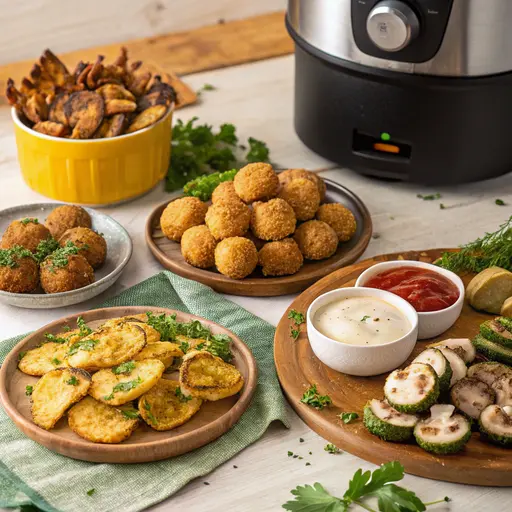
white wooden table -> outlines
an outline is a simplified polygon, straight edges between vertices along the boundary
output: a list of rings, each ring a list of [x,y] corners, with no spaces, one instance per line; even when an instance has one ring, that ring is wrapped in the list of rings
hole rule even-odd
[[[322,449],[327,442],[314,433],[290,410],[292,427],[289,431],[280,425],[272,425],[262,439],[203,479],[191,483],[170,499],[156,506],[151,510],[166,511],[183,509],[189,512],[215,511],[234,512],[279,510],[281,504],[291,498],[289,491],[299,485],[319,481],[335,495],[342,495],[353,473],[359,468],[374,470],[375,466],[347,453],[332,456]],[[512,207],[495,205],[495,199],[500,198],[512,206],[512,174],[486,182],[447,188],[438,187],[434,189],[409,184],[383,182],[358,175],[346,169],[333,169],[322,174],[345,185],[361,197],[372,213],[375,237],[363,257],[401,250],[456,246],[494,229],[512,214]],[[271,159],[282,167],[324,168],[334,166],[305,148],[294,133],[292,121],[293,77],[293,56],[190,76],[186,80],[198,90],[204,83],[214,84],[218,90],[203,93],[203,103],[181,111],[176,116],[185,120],[197,114],[201,121],[217,126],[224,122],[234,122],[241,138],[253,136],[267,142],[271,150]],[[115,286],[89,303],[59,310],[29,311],[0,305],[1,337],[5,338],[34,329],[62,316],[90,308],[161,270],[145,245],[144,228],[146,218],[154,205],[170,197],[160,186],[145,196],[122,206],[100,209],[116,218],[129,231],[134,243],[134,254],[126,270]],[[512,510],[512,493],[510,489],[488,488],[450,484],[406,475],[403,483],[428,502],[448,495],[453,500],[450,504],[437,506],[431,510],[462,512]],[[16,150],[8,109],[0,109],[0,208],[46,200],[26,187],[20,176],[16,159]],[[294,296],[274,298],[229,297],[275,326]],[[416,197],[417,193],[427,194],[437,192],[443,194],[440,201],[424,201]],[[306,456],[302,461],[287,456],[288,450]],[[448,207],[441,211],[439,202]]]

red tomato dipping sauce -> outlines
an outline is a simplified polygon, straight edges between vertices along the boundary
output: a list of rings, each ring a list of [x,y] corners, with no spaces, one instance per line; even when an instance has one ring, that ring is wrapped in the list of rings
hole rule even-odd
[[[454,304],[459,297],[459,291],[456,285],[448,279],[437,272],[427,269],[416,267],[409,267],[405,266],[388,270],[378,274],[368,280],[363,286],[389,291],[401,297],[407,301],[415,308],[417,312],[430,312],[442,310]]]

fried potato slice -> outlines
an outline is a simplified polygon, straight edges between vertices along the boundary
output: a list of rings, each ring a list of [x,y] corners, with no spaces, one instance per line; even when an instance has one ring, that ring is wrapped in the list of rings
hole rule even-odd
[[[46,49],[40,59],[41,67],[56,85],[61,87],[70,82],[71,76],[65,65],[60,60],[55,54],[48,49]]]
[[[105,115],[109,116],[121,113],[127,113],[134,112],[137,108],[137,104],[133,101],[128,100],[124,99],[109,99],[111,100],[106,100],[105,105]]]
[[[26,101],[22,108],[23,112],[28,119],[34,123],[37,123],[48,120],[48,106],[43,95],[39,93],[35,93],[26,99]]]
[[[94,135],[95,139],[116,137],[122,134],[127,122],[127,118],[125,114],[117,114],[109,118],[105,117],[97,130]]]
[[[47,430],[53,428],[57,422],[71,405],[82,399],[87,393],[91,384],[91,376],[84,370],[73,368],[57,368],[45,374],[35,385],[31,396],[32,400],[32,415],[34,423]]]
[[[96,399],[107,404],[115,406],[124,404],[137,398],[151,389],[158,381],[161,377],[165,369],[164,364],[160,361],[156,359],[148,359],[143,361],[129,361],[116,367],[109,369],[102,369],[93,375],[91,386],[89,390],[89,394]]]
[[[32,128],[33,130],[38,132],[44,134],[56,137],[63,137],[69,134],[69,128],[61,123],[49,121],[44,121],[35,124]]]
[[[170,430],[183,424],[189,420],[192,416],[198,412],[202,404],[201,398],[186,397],[181,394],[180,385],[178,382],[164,379],[160,379],[156,385],[139,399],[139,413],[146,423],[154,429],[160,431]]]
[[[142,111],[154,105],[164,105],[169,106],[174,102],[176,102],[177,97],[176,92],[171,85],[162,81],[160,75],[156,75],[152,84],[144,96],[141,97],[138,102],[138,107],[140,111]]]
[[[68,120],[65,113],[64,108],[65,103],[68,101],[70,95],[67,93],[58,93],[55,97],[51,103],[49,110],[48,119],[51,121],[63,124],[63,125],[68,126]]]
[[[63,367],[68,366],[66,357],[69,349],[69,343],[62,343],[48,342],[36,348],[27,351],[20,361],[18,366],[19,370],[26,374],[36,376],[41,376],[59,367]]]
[[[166,369],[175,365],[177,359],[181,359],[184,355],[184,354],[177,344],[169,342],[150,343],[140,352],[135,356],[134,361],[140,361],[150,359],[156,359],[161,361],[164,365]]]
[[[21,83],[20,90],[21,94],[25,96],[30,96],[36,93],[37,92],[37,88],[35,86],[27,77],[23,78]]]
[[[133,94],[123,86],[113,83],[108,83],[101,86],[96,89],[96,92],[100,94],[105,100],[120,99],[124,100],[135,101],[135,98]]]
[[[96,400],[90,396],[87,396],[69,410],[68,415],[68,419],[69,427],[78,435],[83,438],[96,443],[120,443],[129,438],[139,425],[139,419],[128,417],[121,410],[105,404]]]
[[[110,319],[101,326],[104,327],[118,325],[125,323],[132,323],[138,325],[138,327],[144,330],[146,337],[147,344],[151,344],[153,343],[160,342],[161,338],[160,333],[155,329],[146,323],[147,319],[147,314],[137,314],[139,315],[127,316],[118,318]]]
[[[152,73],[148,71],[135,74],[131,75],[131,77],[127,79],[127,85],[130,91],[137,97],[143,95],[149,82],[151,79]]]
[[[10,105],[15,107],[18,112],[22,112],[23,105],[25,101],[23,96],[14,85],[14,81],[9,78],[7,82],[6,97]]]
[[[102,121],[104,113],[104,100],[100,95],[92,91],[82,91],[73,93],[64,105],[64,111],[70,126],[74,129],[70,138],[81,139],[91,138],[99,126]]]
[[[125,323],[118,325],[104,326],[71,345],[68,354],[68,364],[73,367],[89,369],[108,368],[122,363],[131,359],[139,352],[143,349],[146,344],[146,334],[143,328],[134,323]]]
[[[34,64],[30,74],[32,81],[40,93],[47,94],[55,94],[56,90],[56,85],[53,81],[50,75],[38,64]]]
[[[81,84],[85,86],[87,82],[87,78],[91,70],[92,70],[93,64],[89,63],[86,64],[86,65],[79,70],[77,66],[77,68],[78,74],[76,78],[76,82],[78,85]]]
[[[183,362],[180,368],[180,377],[179,377],[181,389],[184,394],[210,401],[216,401],[233,395],[239,392],[245,383],[243,377],[236,367],[230,364],[224,362],[221,358],[217,357],[206,351],[197,351],[193,350],[185,355]]]
[[[126,131],[126,133],[131,133],[140,130],[149,126],[155,123],[159,120],[165,115],[167,111],[167,107],[164,105],[155,105],[145,110],[136,116]]]

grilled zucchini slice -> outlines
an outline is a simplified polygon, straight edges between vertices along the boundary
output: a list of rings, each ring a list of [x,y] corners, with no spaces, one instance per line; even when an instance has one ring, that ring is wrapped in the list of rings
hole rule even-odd
[[[448,348],[454,351],[457,355],[463,359],[465,363],[472,363],[476,356],[476,349],[472,344],[470,338],[455,338],[445,340],[432,344],[428,345],[428,348],[435,348],[439,349],[444,348]]]
[[[512,378],[512,368],[499,362],[490,361],[474,364],[468,370],[467,376],[475,378],[483,382],[492,387],[493,383],[502,376],[506,375]]]
[[[504,375],[494,381],[491,387],[496,394],[496,398],[495,403],[501,406],[512,406],[512,376],[508,375]]]
[[[447,389],[449,389],[452,373],[451,365],[441,351],[435,348],[429,348],[418,355],[412,362],[415,363],[423,363],[428,364],[434,368],[439,378],[439,387],[441,393]]]
[[[502,318],[495,318],[497,319],[486,321],[480,325],[480,332],[483,337],[489,340],[504,346],[505,347],[512,349],[512,331],[507,329],[507,323],[502,321]]]
[[[134,359],[136,361],[140,361],[148,359],[156,359],[161,361],[164,365],[165,369],[176,366],[176,360],[180,361],[184,354],[177,344],[169,342],[159,342],[157,343],[153,343],[146,345],[143,350],[136,355]]]
[[[512,365],[512,348],[508,348],[498,343],[488,340],[480,334],[473,338],[472,342],[476,349],[478,351],[482,353],[489,359],[492,361],[496,361],[504,363],[508,365]]]
[[[491,442],[507,447],[512,447],[512,406],[507,406],[491,405],[482,411],[479,421],[480,432]]]
[[[473,378],[465,377],[456,383],[452,388],[450,392],[450,398],[453,405],[467,416],[473,419],[478,419],[482,410],[489,405],[493,404],[495,400],[495,393],[492,388],[483,382]]]
[[[417,416],[399,412],[383,400],[372,399],[368,402],[364,409],[364,415],[363,422],[368,431],[386,441],[397,442],[402,442],[406,441],[412,437],[414,428],[418,420]]]
[[[443,347],[439,349],[448,361],[452,370],[452,374],[449,385],[450,387],[460,380],[466,376],[467,372],[467,367],[463,359],[453,350],[449,348]]]

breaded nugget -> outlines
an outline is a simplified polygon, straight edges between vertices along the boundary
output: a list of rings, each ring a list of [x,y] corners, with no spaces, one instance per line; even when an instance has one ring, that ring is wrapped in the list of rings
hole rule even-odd
[[[251,218],[251,228],[254,235],[259,238],[265,240],[280,240],[290,235],[295,231],[296,223],[296,217],[293,208],[283,199],[276,198],[266,202],[257,202],[253,204],[253,210]]]
[[[323,201],[325,200],[326,186],[324,180],[315,173],[304,169],[289,169],[279,173],[278,177],[281,187],[295,179],[300,178],[304,178],[314,182],[317,187],[318,191],[320,195],[320,200]]]
[[[241,201],[230,201],[220,200],[208,208],[205,219],[206,224],[211,233],[218,241],[226,238],[242,236],[246,233],[249,227],[251,216],[250,208]]]
[[[91,228],[91,218],[87,211],[81,207],[73,205],[65,205],[55,208],[48,216],[45,223],[51,234],[57,240],[63,235],[66,230],[77,227],[84,227]]]
[[[161,377],[165,369],[164,365],[160,360],[154,359],[149,359],[141,361],[129,361],[110,369],[104,369],[100,370],[93,375],[89,394],[95,399],[113,406],[122,405],[137,398],[151,389],[158,381]]]
[[[23,247],[34,253],[36,252],[38,244],[42,241],[51,237],[50,231],[35,218],[24,218],[26,219],[16,220],[10,223],[3,235],[0,244],[0,248],[7,249],[17,246]]]
[[[195,414],[199,411],[203,399],[184,396],[181,391],[179,382],[164,379],[160,379],[156,385],[139,399],[139,412],[144,421],[154,429],[160,431],[166,431],[177,427],[185,423]]]
[[[342,204],[334,203],[328,203],[320,206],[316,214],[317,219],[326,223],[332,227],[336,233],[340,242],[348,242],[354,235],[357,228],[356,220],[352,212]]]
[[[32,402],[32,415],[34,423],[47,430],[52,429],[70,406],[83,398],[87,393],[91,384],[91,376],[84,370],[73,368],[59,368],[46,373],[35,385],[31,396]]]
[[[236,194],[233,181],[226,181],[220,183],[214,190],[211,199],[213,204],[219,201],[223,200],[228,201],[241,201],[240,197]]]
[[[132,433],[136,430],[139,424],[138,418],[133,418],[133,414],[123,414],[122,410],[103,403],[96,400],[90,396],[87,396],[69,410],[68,415],[68,422],[69,426],[73,432],[87,440],[98,443],[120,443],[130,437]]]
[[[320,203],[320,196],[316,184],[309,180],[304,178],[297,178],[283,185],[279,193],[278,197],[284,200],[291,205],[295,213],[297,220],[304,221],[312,219],[319,207]]]
[[[217,242],[215,238],[210,232],[206,225],[201,225],[192,227],[186,230],[181,239],[181,252],[186,262],[195,267],[206,269],[215,265],[215,249]]]
[[[253,272],[258,262],[258,254],[254,243],[248,239],[243,237],[233,237],[224,239],[216,246],[215,253],[215,264],[219,272],[233,279],[242,279]]]
[[[45,292],[49,294],[54,293],[59,293],[84,287],[94,282],[94,270],[87,261],[81,254],[66,255],[67,263],[57,267],[57,259],[54,253],[43,261],[40,267],[40,279],[41,285]]]
[[[209,351],[189,351],[184,357],[182,366],[180,367],[179,380],[182,393],[187,396],[191,396],[205,400],[216,401],[233,395],[239,392],[242,388],[244,384],[244,378],[236,367],[223,361],[222,359],[211,354]]]
[[[107,368],[120,364],[131,359],[146,346],[146,335],[144,329],[139,324],[126,322],[120,325],[114,325],[100,328],[92,333],[71,345],[68,354],[68,364],[73,367],[90,369]]]
[[[324,222],[316,220],[310,220],[299,226],[294,234],[294,238],[298,245],[300,250],[305,258],[311,260],[319,260],[328,258],[335,253],[338,245],[338,238],[335,231],[329,225]]]
[[[303,257],[297,244],[293,239],[289,238],[283,240],[266,243],[258,254],[259,264],[262,268],[262,271],[265,276],[279,276],[295,274],[300,269],[303,264]]]
[[[36,376],[41,376],[59,367],[68,367],[67,356],[69,348],[69,343],[63,343],[47,342],[40,346],[30,350],[23,356],[18,365],[19,370],[26,374]]]
[[[16,246],[10,249],[0,249],[0,290],[6,291],[12,293],[29,293],[37,290],[39,283],[39,267],[29,251],[19,246]]]
[[[260,200],[267,200],[276,196],[279,188],[279,180],[271,165],[266,163],[251,163],[239,170],[234,179],[234,186],[236,194],[247,204]]]
[[[184,355],[183,351],[180,349],[179,345],[169,342],[163,341],[161,342],[148,344],[145,348],[134,357],[134,361],[141,361],[149,359],[156,359],[160,361],[164,364],[165,369],[176,366],[177,360],[180,360]]]
[[[160,219],[160,226],[165,236],[171,240],[180,241],[185,231],[191,227],[203,224],[205,220],[205,215],[209,207],[199,199],[195,197],[183,197],[170,202],[163,212]]]
[[[89,228],[83,227],[70,228],[63,234],[59,240],[59,243],[63,248],[67,242],[71,242],[81,249],[79,254],[83,256],[94,269],[98,268],[105,262],[107,251],[107,245],[105,239],[100,235]]]

